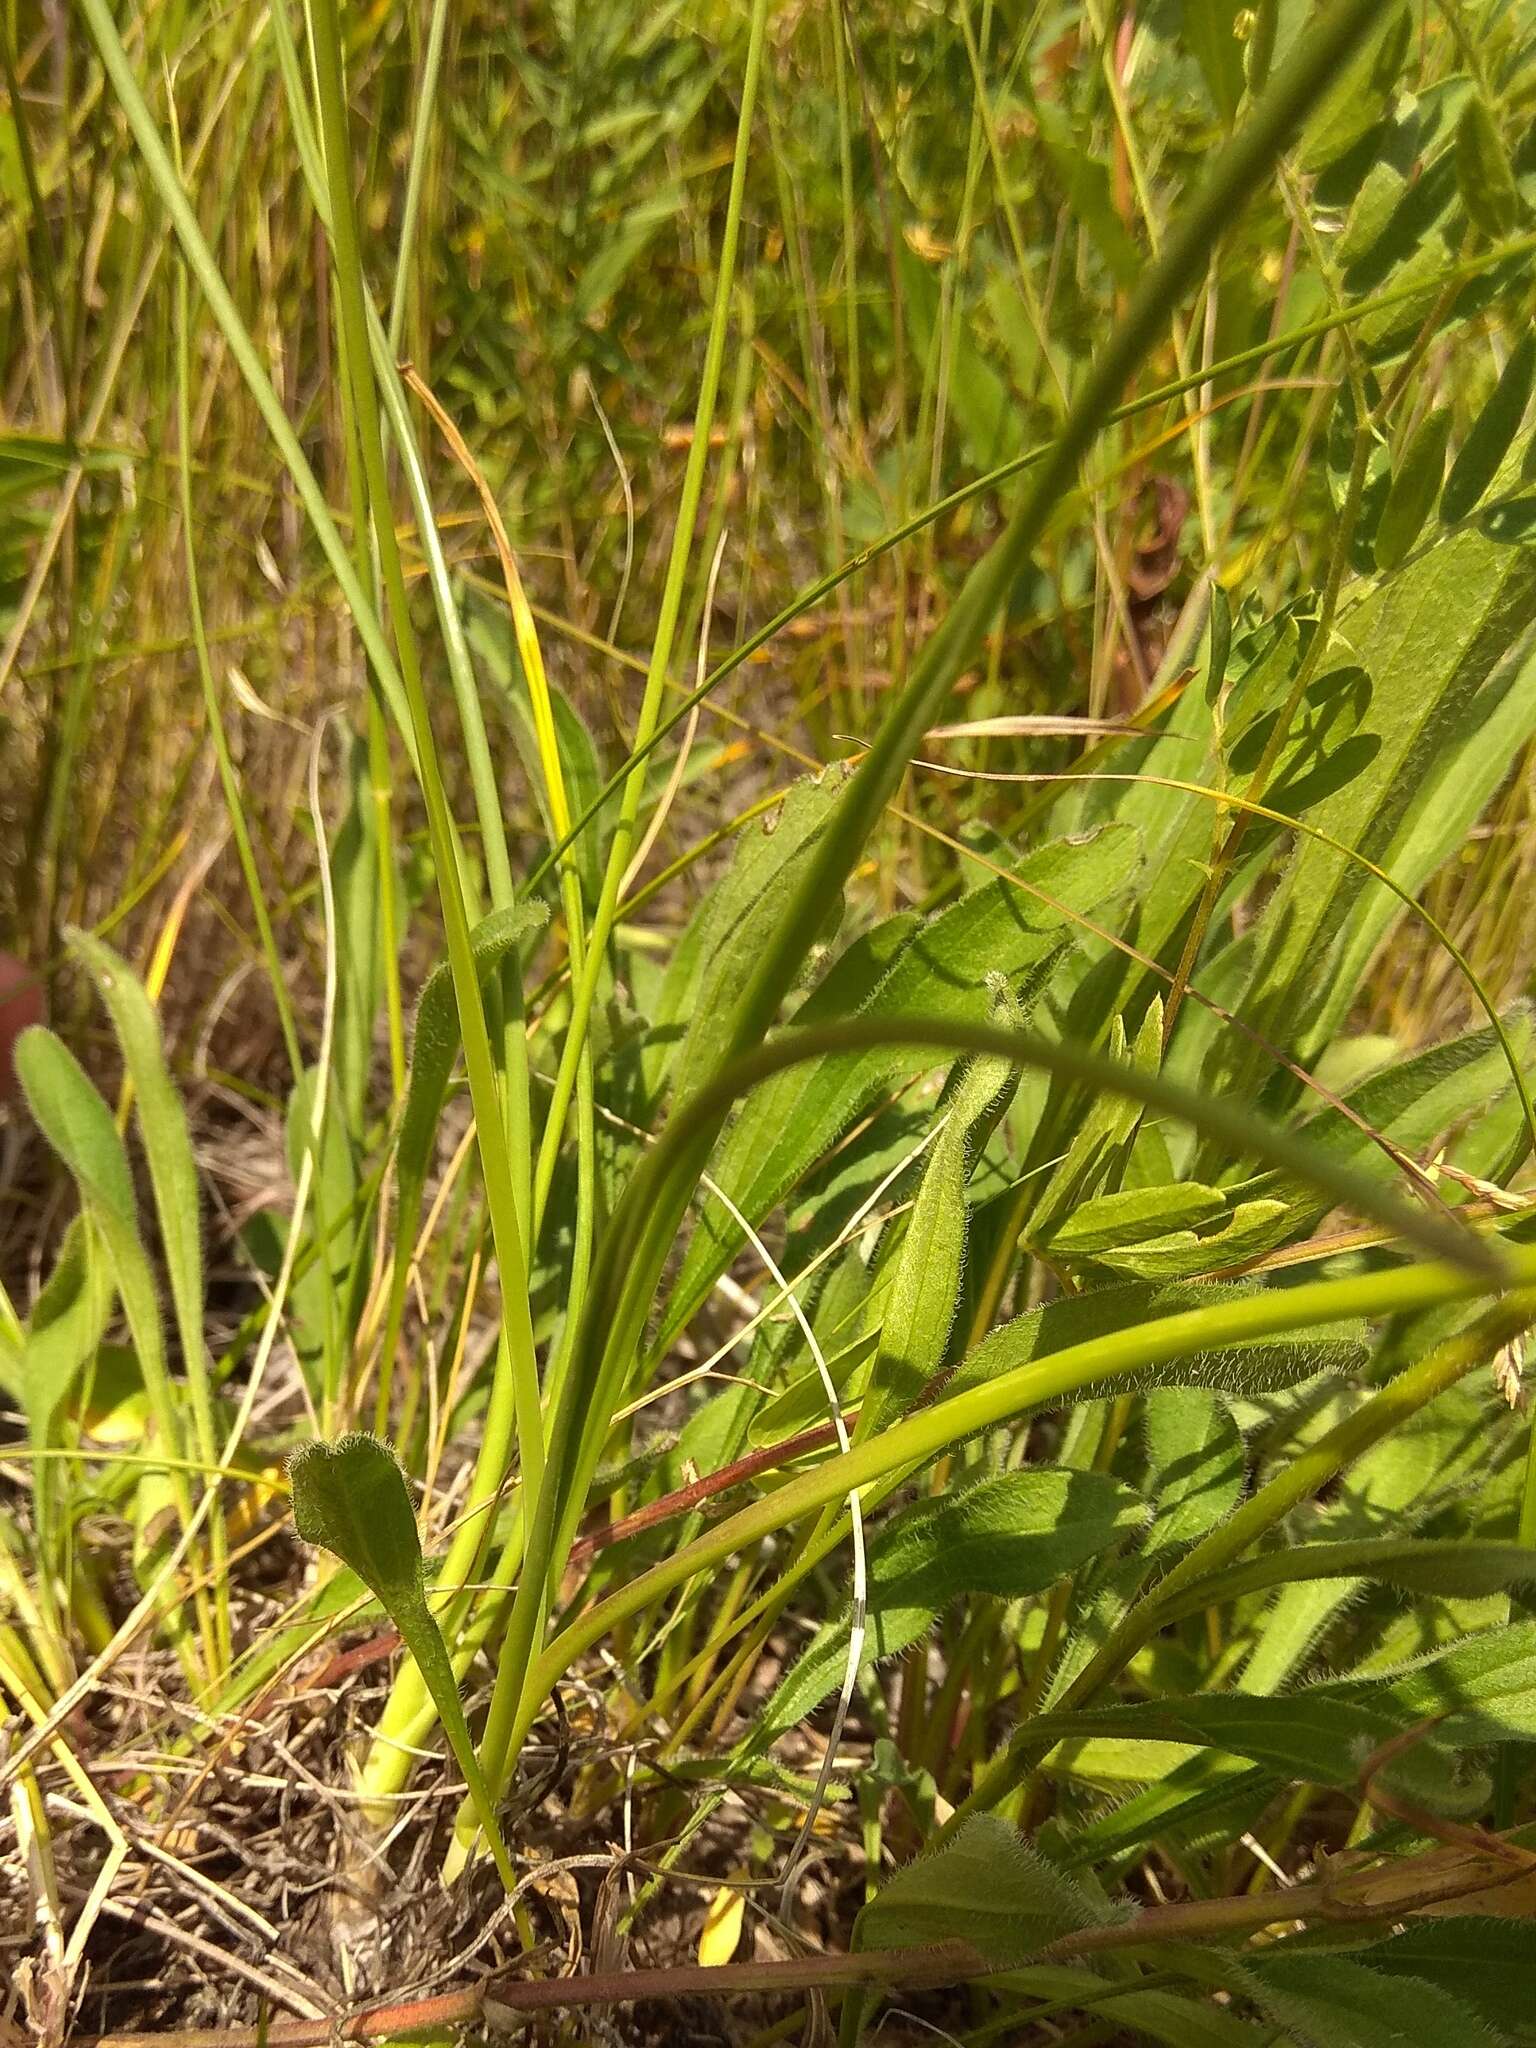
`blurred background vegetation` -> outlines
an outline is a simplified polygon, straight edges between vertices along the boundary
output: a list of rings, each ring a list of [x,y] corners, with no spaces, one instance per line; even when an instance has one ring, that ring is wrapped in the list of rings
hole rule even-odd
[[[1098,0],[873,0],[775,10],[720,421],[686,603],[679,690],[705,627],[714,660],[860,548],[1050,437],[1125,291],[1238,110],[1254,16],[1221,0],[1112,8]],[[737,6],[623,0],[446,7],[441,51],[428,47],[432,9],[378,4],[349,10],[350,91],[367,149],[360,185],[375,288],[407,358],[460,429],[500,508],[539,616],[553,677],[591,734],[594,774],[623,760],[687,448],[725,193],[747,23]],[[226,829],[191,641],[175,467],[174,250],[115,101],[63,0],[7,0],[0,159],[0,943],[46,974],[70,921],[108,932],[142,962],[169,919],[180,952],[167,1014],[186,1076],[256,1113],[282,1090],[281,1042]],[[1321,581],[1342,479],[1330,462],[1344,362],[1335,333],[1231,370],[1226,360],[1375,292],[1399,291],[1466,255],[1465,227],[1434,219],[1387,262],[1360,227],[1396,207],[1418,167],[1349,152],[1379,111],[1352,94],[1328,111],[1310,228],[1283,183],[1249,209],[1146,382],[1212,375],[1106,435],[966,685],[965,716],[1132,715],[1153,697],[1171,623],[1202,572],[1261,617]],[[308,732],[335,705],[361,730],[362,655],[253,405],[194,294],[193,484],[200,579],[230,747],[298,1005],[313,1000],[320,964],[315,848],[302,797]],[[265,6],[147,0],[122,18],[158,120],[175,124],[201,222],[344,527],[348,499],[327,266],[290,126]],[[873,560],[793,621],[708,703],[650,865],[691,864],[647,914],[680,925],[722,829],[796,770],[874,729],[882,702],[996,522],[1000,493],[983,489]],[[501,582],[475,485],[424,411],[417,423],[486,698],[515,859],[531,864],[544,845]],[[1502,80],[1517,173],[1531,181],[1529,9],[1414,9],[1408,65],[1417,150],[1449,134],[1472,73]],[[1430,896],[1497,995],[1524,982],[1531,940],[1518,910],[1532,781],[1522,758],[1486,824]],[[1445,327],[1416,357],[1401,432],[1446,403],[1460,432],[1479,412],[1529,306],[1521,259],[1471,277]],[[1029,793],[918,773],[907,816],[890,822],[876,887],[888,905],[953,883],[949,835],[979,846],[1019,822]],[[1411,1041],[1460,1017],[1448,963],[1409,938],[1369,1021]],[[950,749],[952,766],[1067,768],[1076,743],[1018,737]],[[424,146],[415,244],[399,252],[422,71],[440,58],[440,86]],[[420,821],[403,786],[394,793],[408,907],[427,886]],[[401,527],[426,621],[428,595],[402,489]],[[450,714],[440,736],[470,818]]]

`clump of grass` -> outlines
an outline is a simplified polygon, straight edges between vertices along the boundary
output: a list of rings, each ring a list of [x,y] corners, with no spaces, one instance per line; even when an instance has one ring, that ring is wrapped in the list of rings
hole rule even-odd
[[[332,0],[206,24],[81,0],[77,32],[5,45],[20,215],[12,378],[37,426],[13,456],[35,552],[14,588],[1,669],[20,674],[37,859],[10,935],[50,976],[56,1024],[20,1038],[12,1182],[36,1203],[0,1312],[0,1372],[21,1423],[0,1532],[12,1843],[38,1939],[29,2012],[43,2034],[175,2026],[192,1996],[133,1989],[126,1887],[156,1885],[152,1938],[210,1957],[189,1912],[239,1932],[219,2041],[326,2039],[342,1997],[372,1999],[371,2035],[708,1989],[776,1998],[764,2041],[829,1997],[851,2045],[898,1990],[981,2041],[1061,2018],[1158,2038],[1378,2038],[1411,1990],[1448,2038],[1520,2038],[1518,1959],[1487,1902],[1536,1860],[1527,1735],[1536,1658],[1536,1462],[1520,1403],[1536,1276],[1529,1236],[1533,1028],[1496,882],[1457,883],[1486,818],[1511,876],[1525,859],[1518,760],[1532,740],[1528,165],[1509,137],[1529,56],[1519,26],[1362,1],[1136,26],[886,9],[682,24],[623,0],[517,27],[477,8],[354,21]],[[296,1801],[337,1885],[373,1902],[348,1975],[324,1983],[239,1844]],[[279,1190],[206,1232],[220,1109],[245,1116]],[[594,1958],[574,1981],[549,1968],[553,1925]],[[777,1961],[733,1965],[748,1916]],[[239,1017],[260,1059],[220,1057]],[[127,337],[162,302],[168,341]]]

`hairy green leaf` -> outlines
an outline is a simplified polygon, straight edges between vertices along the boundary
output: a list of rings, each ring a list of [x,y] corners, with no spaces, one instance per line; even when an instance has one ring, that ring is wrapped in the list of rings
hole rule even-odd
[[[1352,1953],[1353,1962],[1415,1986],[1425,1984],[1477,2012],[1496,2033],[1525,2043],[1536,2036],[1536,2017],[1531,1998],[1531,1932],[1528,1920],[1482,1917],[1468,1914],[1442,1919],[1418,1919],[1386,1941]]]
[[[771,932],[840,794],[842,775],[830,771],[821,778],[797,782],[775,814],[738,835],[734,859],[702,911],[697,980],[689,996],[691,1015],[671,1073],[672,1086],[679,1099],[691,1094],[718,1067],[726,1046],[731,1012],[756,965],[766,933]]]
[[[1243,1439],[1224,1399],[1206,1388],[1162,1387],[1145,1396],[1143,1424],[1147,1450],[1147,1489],[1154,1501],[1155,1515],[1146,1550],[1160,1555],[1189,1545],[1225,1519],[1243,1497],[1246,1473]]]
[[[1170,1184],[1126,1189],[1084,1201],[1049,1237],[1046,1247],[1053,1257],[1071,1258],[1098,1255],[1120,1247],[1141,1245],[1175,1231],[1187,1231],[1226,1212],[1226,1197],[1219,1189],[1187,1181]]]
[[[1003,1111],[1017,1084],[1017,1070],[1004,1060],[983,1057],[966,1064],[945,1113],[944,1127],[929,1156],[879,1317],[879,1343],[856,1428],[859,1441],[871,1435],[893,1414],[919,1398],[943,1363],[959,1290],[967,1236],[966,1182],[979,1139]],[[1003,977],[994,981],[992,1022],[1002,1029],[1019,1029],[1022,1018]]]
[[[1261,1290],[1244,1283],[1160,1283],[1132,1281],[1061,1299],[1030,1311],[993,1331],[966,1359],[947,1383],[946,1393],[951,1396],[1056,1351],[1210,1303],[1243,1298]],[[1358,1369],[1367,1356],[1357,1326],[1339,1325],[1326,1335],[1287,1338],[1191,1356],[1153,1369],[1136,1382],[1140,1390],[1167,1385],[1196,1385],[1248,1396],[1284,1388],[1321,1373],[1347,1374]],[[1079,1391],[1077,1401],[1098,1398],[1096,1388]]]
[[[923,1500],[891,1517],[870,1540],[868,1556],[868,1626],[862,1669],[918,1640],[948,1603],[964,1594],[988,1593],[1011,1598],[1043,1591],[1135,1530],[1145,1521],[1145,1504],[1128,1489],[1100,1474],[1044,1470],[1002,1474],[962,1490]],[[775,1693],[757,1728],[755,1742],[766,1745],[798,1723],[837,1688],[847,1662],[851,1618],[847,1610],[822,1627]]]
[[[1367,1580],[1439,1597],[1471,1599],[1536,1583],[1536,1552],[1514,1544],[1461,1540],[1438,1540],[1409,1536],[1383,1536],[1299,1544],[1241,1563],[1193,1582],[1168,1608],[1169,1620],[1264,1589],[1316,1580]]]
[[[1436,862],[1438,846],[1417,836],[1421,823],[1438,828],[1441,799],[1455,804],[1469,778],[1506,774],[1512,734],[1501,733],[1497,762],[1487,757],[1484,726],[1512,689],[1524,636],[1536,615],[1536,551],[1507,549],[1466,530],[1443,540],[1393,574],[1365,587],[1342,612],[1337,630],[1350,664],[1369,679],[1369,728],[1380,744],[1367,770],[1308,813],[1321,830],[1387,869],[1405,889],[1419,888]],[[1402,905],[1351,858],[1314,838],[1300,841],[1258,924],[1257,959],[1241,1012],[1262,1035],[1310,1060],[1338,1032],[1372,949]],[[1274,1070],[1269,1055],[1246,1043],[1228,1055],[1229,1084],[1240,1097],[1251,1098]],[[1536,689],[1523,693],[1519,733],[1536,723]]]
[[[1228,1965],[1232,1988],[1246,1990],[1263,2012],[1299,2048],[1408,2048],[1408,2044],[1429,2040],[1445,2048],[1496,2048],[1496,2039],[1472,2008],[1423,1980],[1387,1978],[1346,1957],[1286,1952],[1284,1943],[1270,1953]]]
[[[953,1939],[967,1942],[1000,1969],[1022,1962],[1067,1934],[1125,1919],[1128,1915],[1107,1906],[1043,1859],[1013,1828],[995,1816],[979,1815],[967,1822],[942,1849],[900,1867],[860,1912],[854,1930],[854,1949],[880,1949],[925,1946]]]
[[[1099,1253],[1101,1264],[1137,1277],[1160,1280],[1191,1278],[1238,1266],[1283,1242],[1293,1226],[1294,1212],[1289,1203],[1268,1198],[1236,1203],[1222,1228],[1202,1235],[1188,1230]]]

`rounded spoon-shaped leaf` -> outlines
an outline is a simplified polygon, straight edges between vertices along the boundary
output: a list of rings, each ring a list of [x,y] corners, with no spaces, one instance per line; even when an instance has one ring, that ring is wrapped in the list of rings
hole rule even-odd
[[[290,1482],[295,1526],[302,1539],[330,1551],[357,1574],[380,1601],[421,1672],[465,1781],[503,1883],[511,1892],[516,1878],[468,1729],[446,1645],[425,1598],[423,1556],[405,1474],[391,1451],[375,1437],[358,1432],[301,1447],[290,1462]]]

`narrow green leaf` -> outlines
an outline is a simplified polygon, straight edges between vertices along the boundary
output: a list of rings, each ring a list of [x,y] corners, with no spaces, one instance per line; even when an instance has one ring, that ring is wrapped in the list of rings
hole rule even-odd
[[[967,1064],[951,1097],[944,1127],[928,1158],[879,1319],[879,1346],[858,1421],[857,1440],[873,1435],[894,1412],[907,1409],[920,1397],[943,1363],[959,1290],[968,1230],[965,1185],[979,1142],[1004,1109],[1017,1084],[1017,1070],[1004,1060],[983,1057]],[[1021,1029],[1023,1018],[1003,976],[992,976],[992,1021],[999,1029]]]
[[[95,1353],[103,1334],[113,1295],[102,1247],[93,1240],[85,1217],[75,1217],[68,1226],[51,1276],[39,1295],[27,1323],[17,1368],[17,1393],[26,1411],[36,1444],[50,1442],[54,1421],[76,1378]]]
[[[1168,1620],[1272,1587],[1332,1579],[1368,1580],[1441,1598],[1474,1599],[1536,1583],[1536,1552],[1515,1544],[1392,1536],[1297,1544],[1233,1566],[1196,1581],[1168,1607]]]
[[[750,1440],[757,1447],[780,1442],[827,1418],[827,1396],[820,1372],[813,1367],[798,1374],[780,1394],[766,1402],[749,1427]],[[851,1343],[833,1346],[829,1338],[823,1345],[823,1356],[829,1375],[844,1406],[859,1396],[867,1379],[864,1370],[873,1362],[879,1342],[878,1328],[862,1334]]]
[[[1342,1098],[1364,1123],[1416,1157],[1425,1152],[1446,1132],[1464,1124],[1499,1098],[1508,1086],[1508,1065],[1492,1027],[1424,1050],[1377,1071]],[[1307,1140],[1340,1162],[1346,1161],[1372,1178],[1387,1178],[1394,1169],[1361,1126],[1328,1105],[1303,1126]],[[1329,1203],[1294,1177],[1277,1173],[1260,1175],[1243,1184],[1242,1194],[1251,1200],[1279,1199],[1294,1204],[1293,1229],[1309,1230],[1325,1212]],[[1511,1013],[1505,1025],[1518,1059],[1529,1060],[1532,1043],[1532,1019],[1522,1008]]]
[[[1432,1651],[1389,1680],[1386,1696],[1397,1713],[1414,1720],[1450,1714],[1452,1734],[1467,1742],[1536,1739],[1536,1621],[1525,1620],[1470,1635],[1442,1650]]]
[[[1459,523],[1475,510],[1491,486],[1512,445],[1527,410],[1536,373],[1536,337],[1527,332],[1512,350],[1490,397],[1484,405],[1454,461],[1442,495],[1440,517],[1445,524]]]
[[[374,1029],[382,995],[384,947],[397,951],[397,936],[382,929],[377,815],[364,740],[354,737],[347,750],[346,769],[349,799],[345,814],[329,845],[336,915],[337,986],[333,1071],[348,1138],[354,1148],[361,1144],[373,1055]]]
[[[693,1093],[719,1064],[727,1042],[729,1020],[737,1000],[755,968],[766,936],[772,931],[841,793],[842,775],[832,772],[796,783],[776,812],[738,836],[733,862],[711,894],[701,936],[699,976],[685,1037],[673,1067],[672,1088],[680,1100]],[[833,921],[842,906],[832,906]]]
[[[1470,221],[1492,240],[1509,234],[1520,217],[1520,199],[1513,170],[1493,113],[1480,89],[1469,96],[1458,122],[1455,143],[1455,161],[1458,190]]]
[[[199,1452],[210,1464],[216,1456],[211,1398],[206,1368],[205,1298],[199,1182],[185,1107],[168,1069],[157,1015],[140,979],[112,949],[81,930],[67,930],[67,942],[86,968],[111,1018],[134,1090],[136,1125],[148,1167],[184,1366],[192,1396]]]
[[[1281,1696],[1208,1695],[1066,1711],[1039,1717],[1037,1733],[1071,1743],[1092,1737],[1170,1745],[1186,1751],[1207,1748],[1251,1759],[1293,1782],[1337,1786],[1354,1786],[1367,1759],[1407,1729],[1403,1718],[1385,1698],[1370,1699],[1315,1686]],[[1404,1791],[1435,1811],[1467,1811],[1468,1800],[1458,1792],[1454,1759],[1438,1740],[1425,1739],[1406,1751],[1393,1770]]]
[[[15,1046],[15,1069],[41,1131],[94,1205],[119,1223],[136,1230],[135,1199],[127,1154],[107,1105],[63,1042],[47,1027],[35,1026],[22,1033]]]
[[[1445,461],[1452,421],[1450,408],[1432,411],[1419,425],[1404,452],[1394,475],[1375,535],[1374,548],[1376,563],[1384,573],[1399,567],[1411,551],[1438,499],[1445,474]]]
[[[160,1305],[153,1272],[139,1234],[128,1156],[108,1107],[68,1048],[46,1027],[36,1026],[23,1033],[15,1045],[15,1068],[37,1123],[73,1177],[86,1217],[106,1250],[162,1448],[173,1461],[165,1480],[184,1528],[192,1523],[192,1500],[182,1464],[185,1454],[179,1406],[168,1373]],[[166,1618],[179,1647],[185,1649],[185,1626],[179,1606]]]
[[[1227,1199],[1219,1189],[1193,1182],[1126,1189],[1086,1200],[1050,1235],[1046,1247],[1053,1257],[1073,1258],[1104,1253],[1118,1247],[1139,1245],[1177,1230],[1189,1230],[1227,1212]]]
[[[1284,1242],[1294,1229],[1295,1211],[1288,1202],[1271,1198],[1236,1203],[1223,1228],[1202,1236],[1192,1231],[1173,1232],[1162,1238],[1101,1252],[1098,1257],[1105,1266],[1138,1277],[1157,1280],[1191,1278],[1239,1266]]]
[[[311,1064],[296,1077],[285,1117],[285,1143],[290,1172],[296,1181],[308,1153],[314,1151],[311,1197],[303,1222],[302,1249],[310,1254],[292,1279],[290,1309],[296,1351],[311,1374],[319,1366],[322,1397],[336,1398],[342,1384],[349,1338],[350,1310],[356,1305],[348,1285],[358,1247],[358,1158],[349,1136],[333,1072],[317,1134],[314,1128],[314,1098],[321,1078]]]
[[[1377,22],[1341,70],[1336,83],[1321,100],[1304,127],[1299,157],[1302,168],[1309,173],[1322,171],[1335,164],[1370,132],[1392,103],[1400,74],[1412,44],[1413,12],[1404,0],[1390,0],[1377,10]]]
[[[1141,1106],[1122,1096],[1118,1101],[1102,1091],[1089,1097],[1060,1164],[1045,1178],[1025,1228],[1032,1243],[1049,1242],[1079,1209],[1103,1190],[1118,1191],[1141,1119]],[[1139,1028],[1135,1048],[1128,1048],[1125,1027],[1118,1016],[1111,1019],[1107,1047],[1109,1057],[1119,1062],[1129,1061],[1144,1072],[1157,1073],[1161,1061],[1163,1008],[1160,999],[1154,998]]]

